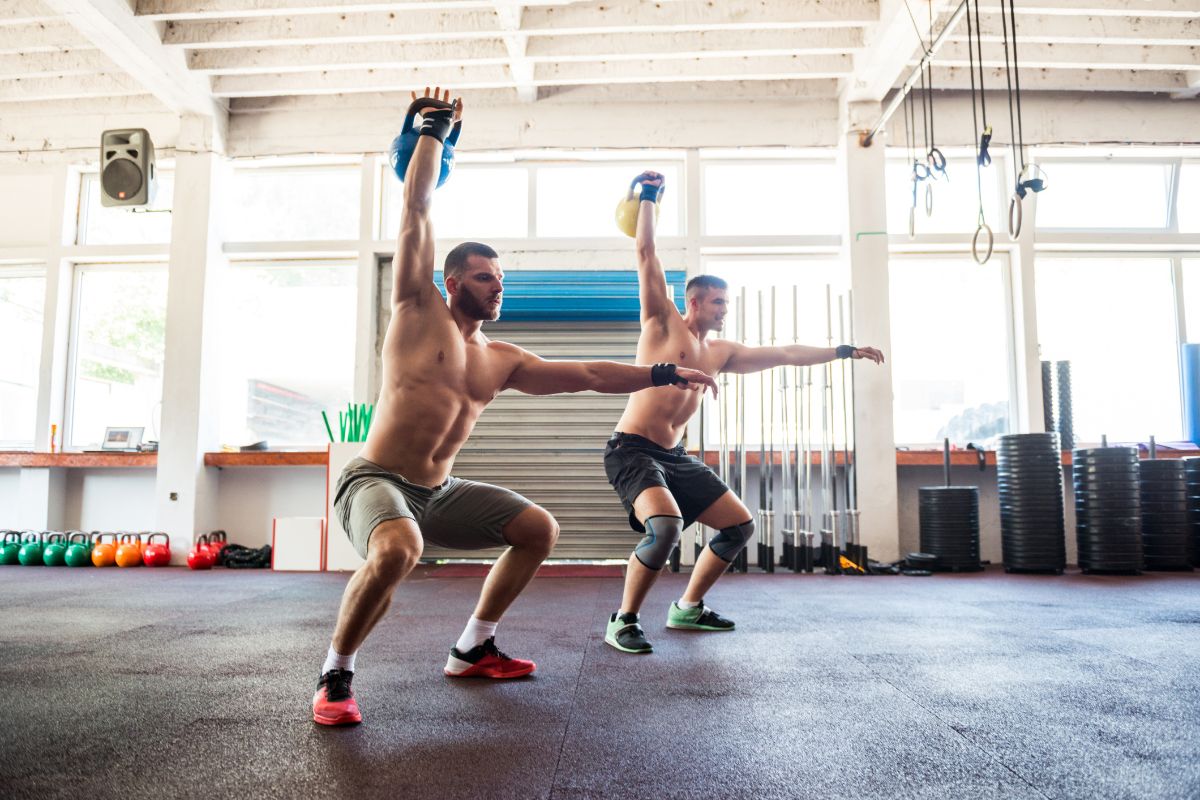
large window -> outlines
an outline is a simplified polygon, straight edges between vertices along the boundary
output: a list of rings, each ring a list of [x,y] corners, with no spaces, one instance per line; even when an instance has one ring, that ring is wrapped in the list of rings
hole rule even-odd
[[[658,162],[643,165],[627,164],[590,163],[538,166],[536,177],[537,205],[537,235],[541,237],[621,237],[615,222],[615,207],[628,191],[631,180],[643,170],[651,169],[662,174],[666,182],[666,190],[660,203],[660,215],[657,228],[658,237],[682,234],[681,211],[685,206],[686,190],[681,181],[682,171],[679,164]]]
[[[795,343],[818,347],[827,347],[826,286],[830,287],[834,345],[841,344],[844,337],[838,331],[838,296],[845,294],[846,276],[839,262],[825,259],[727,257],[707,259],[705,272],[725,279],[729,284],[729,310],[723,331],[709,336],[740,341],[749,346],[780,346]],[[773,440],[777,448],[781,446],[783,430],[781,386],[783,381],[782,369],[744,375],[745,405],[743,416],[747,443],[755,448],[763,440],[763,410],[772,420]],[[729,374],[724,400],[706,399],[706,442],[709,449],[715,449],[719,430],[718,404],[727,402],[729,426],[736,425],[736,378]],[[811,374],[815,420],[819,421],[822,368],[814,368]],[[835,407],[841,408],[840,367],[835,372]],[[742,295],[745,299],[745,323],[739,326],[738,299]],[[794,426],[789,418],[789,437],[795,437]],[[794,389],[794,376],[789,371],[788,382]],[[771,312],[772,288],[774,292],[775,312]],[[727,433],[731,441],[735,435],[731,428]],[[774,318],[774,342],[770,325]],[[775,394],[770,394],[773,376]],[[763,335],[759,337],[760,319]],[[725,387],[725,377],[718,380]]]
[[[944,175],[919,182],[914,202],[912,183],[912,165],[911,161],[889,160],[886,167],[887,225],[889,233],[899,235],[908,234],[910,213],[915,203],[914,234],[961,234],[969,239],[978,227],[979,184],[982,188],[983,207],[986,221],[997,234],[1005,228],[997,203],[997,180],[1002,180],[1003,162],[997,160],[992,166],[982,169],[977,179],[975,160],[954,158],[948,161]],[[926,192],[932,193],[932,214],[926,214]]]
[[[45,299],[44,272],[39,268],[24,267],[10,268],[0,267],[0,340],[10,345],[0,348],[0,446],[26,448],[32,445],[35,434],[37,394],[43,325],[43,310]]]
[[[79,209],[77,243],[81,245],[132,244],[165,244],[170,242],[171,234],[174,172],[159,170],[157,181],[157,191],[153,202],[144,208],[106,207],[101,204],[99,175],[95,173],[87,173],[82,176]]]
[[[776,163],[752,162],[705,163],[703,169],[703,204],[704,234],[711,236],[741,236],[836,235],[841,232],[845,208],[838,170],[834,163],[814,161],[798,163],[794,161]]]
[[[1048,187],[1037,198],[1037,228],[1094,229],[1165,229],[1169,223],[1169,201],[1174,170],[1173,164],[1157,162],[1088,162],[1050,161],[1043,165]]]
[[[1183,285],[1182,290],[1185,309],[1185,326],[1188,342],[1200,343],[1200,258],[1189,258],[1183,260]]]
[[[317,446],[329,441],[320,413],[326,410],[336,433],[339,412],[352,398],[355,355],[356,267],[352,262],[235,263],[228,271],[220,318],[221,354],[220,436],[223,444],[242,445],[266,439],[271,447]]]
[[[247,168],[234,171],[226,204],[225,239],[231,241],[346,240],[359,238],[360,181],[361,171],[358,166],[315,166],[283,168]]]
[[[525,238],[529,232],[528,196],[529,186],[528,170],[522,167],[462,164],[456,167],[450,179],[437,190],[432,210],[432,222],[436,236],[442,238],[458,238],[486,241],[491,238]],[[394,239],[398,235],[403,196],[403,185],[389,167],[383,171],[384,188],[383,221],[382,229],[386,239]]]
[[[1040,258],[1036,264],[1037,323],[1042,360],[1071,361],[1073,420],[1077,442],[1098,442],[1105,433],[1111,441],[1145,441],[1151,434],[1164,441],[1180,439],[1181,425],[1177,346],[1170,259],[1162,258]]]
[[[103,265],[78,269],[75,287],[75,319],[73,343],[69,443],[72,448],[91,448],[100,445],[106,427],[145,427],[144,440],[158,439],[158,410],[161,402],[168,274],[162,265]]]
[[[893,411],[896,442],[902,445],[923,445],[939,443],[946,437],[960,447],[972,442],[981,443],[1010,431],[1010,366],[1006,271],[1001,257],[994,257],[982,267],[969,258],[924,256],[891,259],[889,274],[892,353],[887,354],[892,364],[894,394]]]

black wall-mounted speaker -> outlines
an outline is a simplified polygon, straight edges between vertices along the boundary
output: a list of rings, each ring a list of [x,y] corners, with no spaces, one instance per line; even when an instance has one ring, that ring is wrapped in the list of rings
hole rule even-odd
[[[100,170],[101,204],[105,206],[145,206],[154,201],[157,188],[154,151],[149,133],[144,129],[105,130],[102,135]]]

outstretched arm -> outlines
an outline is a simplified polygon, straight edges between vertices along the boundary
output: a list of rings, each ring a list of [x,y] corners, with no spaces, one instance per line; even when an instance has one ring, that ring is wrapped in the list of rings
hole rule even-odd
[[[440,98],[441,88],[435,88],[432,96],[426,86],[425,97],[418,98],[413,92],[413,103],[410,109],[422,114],[421,132],[417,139],[405,172],[403,203],[397,246],[393,262],[392,306],[427,299],[436,288],[433,282],[434,262],[434,236],[430,215],[433,196],[441,169],[443,142],[451,125],[461,118],[461,99],[450,105],[448,89]]]
[[[703,391],[706,386],[716,395],[717,385],[712,377],[700,371],[671,365],[638,366],[609,361],[549,361],[522,350],[517,364],[505,386],[532,395],[543,395],[584,391],[588,390],[610,394],[624,394],[656,386],[673,385],[682,390]]]
[[[659,173],[646,171],[636,179],[640,183],[639,206],[636,229],[636,249],[639,279],[639,292],[642,324],[651,320],[665,322],[667,315],[678,312],[671,300],[665,273],[656,253],[655,236],[658,210],[657,205],[665,188],[665,178]]]
[[[729,355],[720,371],[745,374],[757,372],[784,365],[807,366],[822,364],[839,358],[838,348],[824,348],[799,345],[792,345],[773,347],[753,347],[730,342],[724,345],[729,348]],[[845,357],[870,360],[877,364],[883,363],[884,357],[880,351],[871,347],[853,347]]]

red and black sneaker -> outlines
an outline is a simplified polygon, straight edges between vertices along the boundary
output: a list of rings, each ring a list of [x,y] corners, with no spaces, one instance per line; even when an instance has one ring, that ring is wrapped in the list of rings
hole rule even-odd
[[[479,645],[464,653],[452,646],[444,674],[453,677],[479,677],[499,679],[517,678],[530,674],[537,668],[533,661],[512,658],[497,649],[493,636]]]
[[[354,672],[347,670],[331,669],[320,677],[317,691],[313,699],[313,720],[319,724],[333,726],[361,723],[362,717],[350,687]]]

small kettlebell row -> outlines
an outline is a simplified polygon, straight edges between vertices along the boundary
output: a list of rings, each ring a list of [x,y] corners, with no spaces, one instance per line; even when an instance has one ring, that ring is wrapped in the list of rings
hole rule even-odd
[[[0,565],[94,567],[132,567],[137,566],[160,567],[169,565],[171,560],[170,540],[165,532],[130,533],[70,531],[66,532],[0,531]],[[207,569],[220,562],[221,553],[228,544],[225,531],[217,531],[202,537],[188,556],[188,566],[194,569]]]

